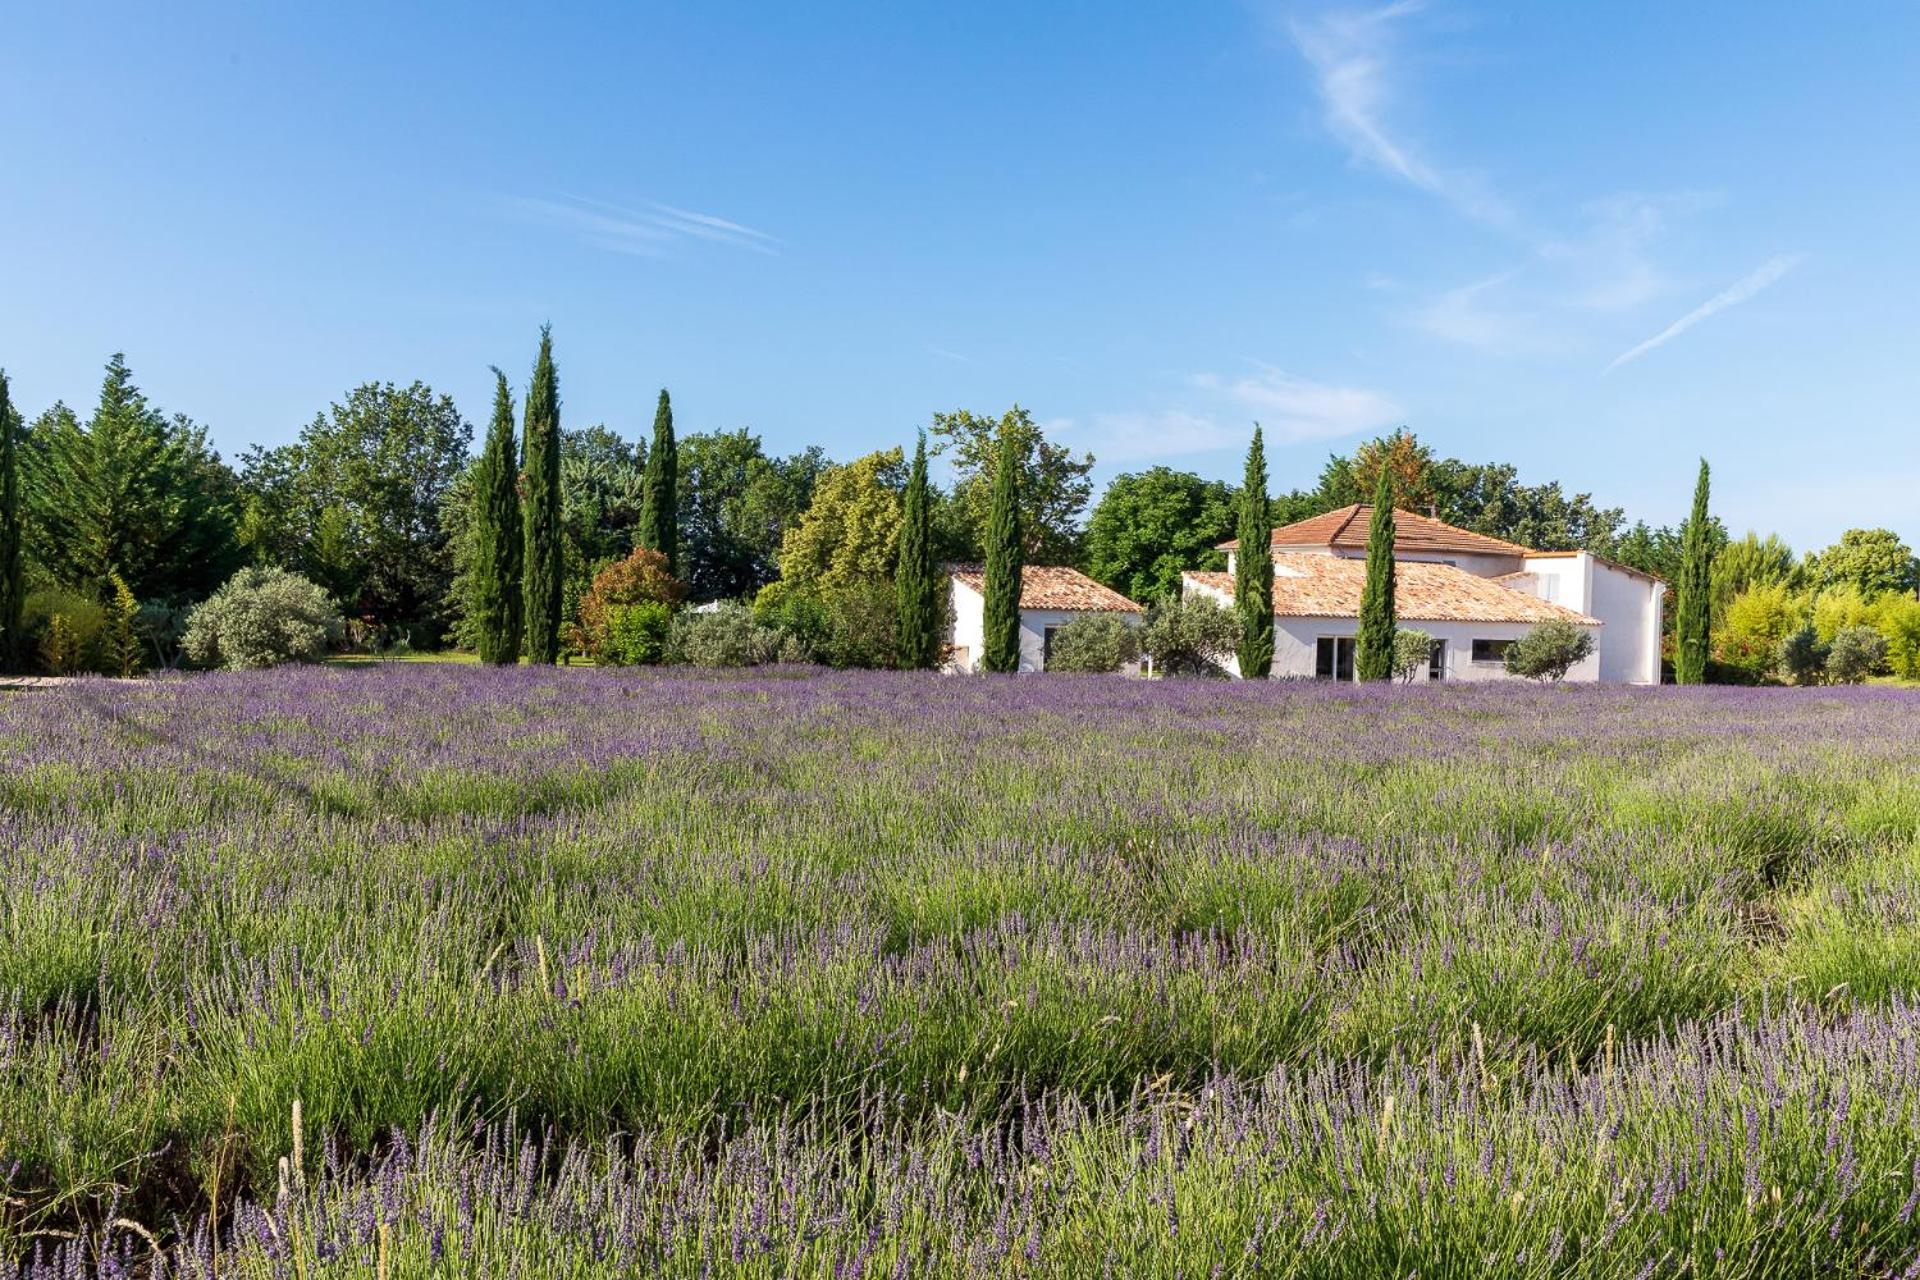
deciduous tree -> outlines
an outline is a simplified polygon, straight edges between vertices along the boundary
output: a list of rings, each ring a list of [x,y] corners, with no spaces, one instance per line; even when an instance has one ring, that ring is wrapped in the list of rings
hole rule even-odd
[[[1225,556],[1216,547],[1233,534],[1236,510],[1231,489],[1226,484],[1158,465],[1146,471],[1119,475],[1110,482],[1093,510],[1084,536],[1088,574],[1137,602],[1151,603],[1177,596],[1185,569],[1225,569]]]
[[[1010,440],[1018,468],[1019,516],[1024,561],[1037,564],[1068,564],[1077,560],[1081,537],[1080,520],[1093,491],[1089,475],[1095,459],[1047,440],[1027,410],[1016,405],[997,419],[964,411],[935,414],[929,435],[937,442],[931,452],[936,456],[950,453],[955,474],[953,498],[963,531],[971,531],[972,546],[984,549],[991,521],[992,499],[1001,452]]]

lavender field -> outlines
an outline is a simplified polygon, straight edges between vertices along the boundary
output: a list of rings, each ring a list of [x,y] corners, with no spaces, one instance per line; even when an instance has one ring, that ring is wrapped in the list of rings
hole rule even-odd
[[[402,666],[75,685],[0,701],[0,1266],[24,1275],[1489,1276],[1914,1276],[1920,1253],[1920,694],[1890,690],[1357,687],[783,672],[741,675]]]

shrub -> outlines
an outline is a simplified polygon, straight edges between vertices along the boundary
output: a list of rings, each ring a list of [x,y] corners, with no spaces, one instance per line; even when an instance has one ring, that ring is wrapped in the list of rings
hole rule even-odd
[[[1391,670],[1394,677],[1404,683],[1409,683],[1421,677],[1429,668],[1432,658],[1432,638],[1428,633],[1415,629],[1398,629],[1394,635]]]
[[[1224,676],[1223,662],[1235,653],[1241,633],[1237,612],[1210,599],[1198,596],[1156,606],[1148,615],[1140,638],[1144,651],[1152,657],[1157,672],[1170,676]]]
[[[1781,642],[1805,620],[1803,602],[1783,583],[1760,583],[1734,596],[1715,635],[1717,661],[1752,683],[1773,671]]]
[[[670,634],[674,616],[669,606],[659,601],[644,601],[636,603],[610,606],[606,611],[605,628],[597,648],[590,656],[599,664],[625,666],[662,664],[668,658]]]
[[[827,622],[825,639],[814,647],[815,656],[832,666],[846,668],[890,668],[896,665],[897,595],[890,580],[880,579],[825,591],[821,598]]]
[[[752,609],[738,604],[725,604],[710,612],[683,612],[674,621],[668,646],[673,660],[711,668],[750,667],[778,660],[784,637],[777,629],[760,624]]]
[[[1831,645],[1842,631],[1851,627],[1872,626],[1872,609],[1866,597],[1852,583],[1844,583],[1823,589],[1812,604],[1811,619],[1821,643]]]
[[[1113,613],[1083,615],[1054,630],[1046,663],[1047,671],[1069,673],[1111,673],[1138,661],[1140,650],[1139,628]]]
[[[1886,595],[1875,604],[1875,623],[1888,648],[1888,660],[1894,672],[1906,680],[1920,680],[1920,601],[1908,596]]]
[[[1507,648],[1504,667],[1508,673],[1541,681],[1560,681],[1575,666],[1593,653],[1595,646],[1594,638],[1589,630],[1570,621],[1556,618],[1536,626]]]
[[[1881,667],[1887,657],[1887,642],[1877,631],[1868,625],[1843,627],[1835,636],[1829,648],[1825,666],[1827,678],[1834,684],[1859,684]]]
[[[43,588],[28,594],[23,606],[23,633],[41,659],[42,666],[51,674],[72,674],[100,669],[101,648],[107,620],[106,611],[100,603],[90,597],[61,588]],[[57,619],[59,635],[53,635]]]
[[[140,608],[128,586],[118,573],[109,575],[114,596],[107,606],[106,628],[103,637],[103,655],[108,673],[127,678],[137,674],[143,665],[143,652],[139,624]]]
[[[756,595],[753,607],[754,619],[762,626],[777,632],[782,636],[783,651],[804,654],[800,661],[813,661],[815,654],[825,649],[829,631],[828,611],[823,601],[814,593],[795,590],[782,580],[765,585]],[[794,660],[783,655],[782,661]]]
[[[658,551],[642,548],[598,572],[580,603],[578,626],[567,631],[568,645],[600,665],[633,665],[658,663],[666,659],[668,633],[674,608],[685,597],[686,588],[669,570],[665,555]]]
[[[1781,641],[1775,658],[1781,674],[1796,685],[1817,685],[1824,673],[1828,655],[1827,646],[1821,642],[1813,624],[1809,622],[1801,626]]]
[[[285,570],[249,567],[239,571],[189,615],[182,647],[193,662],[237,669],[258,669],[293,661],[317,661],[343,632],[340,614],[323,589],[305,578]]]

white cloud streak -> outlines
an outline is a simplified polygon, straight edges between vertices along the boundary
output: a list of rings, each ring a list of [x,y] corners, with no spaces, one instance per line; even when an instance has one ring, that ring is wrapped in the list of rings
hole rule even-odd
[[[1400,0],[1380,8],[1359,12],[1333,12],[1313,21],[1296,21],[1288,28],[1295,45],[1314,72],[1328,130],[1346,147],[1356,162],[1369,165],[1444,199],[1475,220],[1504,228],[1513,225],[1512,209],[1468,175],[1443,171],[1424,159],[1388,122],[1397,77],[1391,56],[1393,27],[1397,20],[1425,8],[1425,0]]]
[[[662,257],[677,244],[694,239],[773,255],[777,242],[772,235],[727,219],[651,201],[641,209],[629,209],[590,198],[569,196],[558,200],[532,197],[509,197],[507,208],[523,220],[565,231],[592,247],[631,256]]]
[[[1613,359],[1602,371],[1603,376],[1641,358],[1716,314],[1750,300],[1793,270],[1803,259],[1798,255],[1781,255],[1770,259],[1753,272],[1674,322],[1654,336],[1630,348]]]
[[[1334,438],[1387,427],[1403,420],[1405,412],[1393,398],[1372,389],[1334,386],[1313,381],[1267,367],[1257,374],[1227,381],[1206,373],[1192,379],[1194,386],[1222,394],[1260,419],[1268,438],[1284,443]]]

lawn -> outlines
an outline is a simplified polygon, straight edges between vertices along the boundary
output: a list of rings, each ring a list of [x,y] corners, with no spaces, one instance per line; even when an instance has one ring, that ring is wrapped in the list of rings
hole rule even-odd
[[[1911,691],[1388,687],[771,672],[735,675],[392,664],[66,686],[0,701],[0,1256],[42,1260],[36,1275],[117,1274],[164,1259],[167,1275],[958,1275],[1645,1276],[1902,1275],[1920,1248],[1920,695]]]

